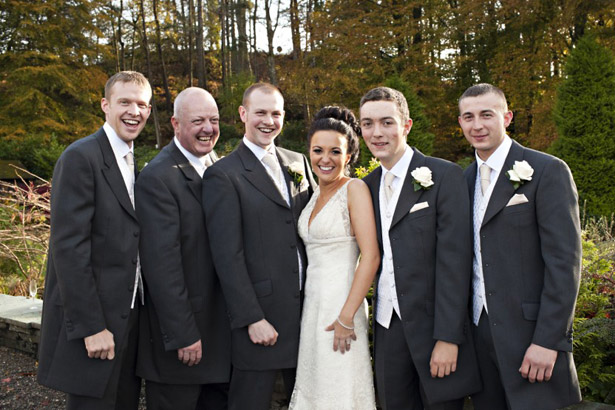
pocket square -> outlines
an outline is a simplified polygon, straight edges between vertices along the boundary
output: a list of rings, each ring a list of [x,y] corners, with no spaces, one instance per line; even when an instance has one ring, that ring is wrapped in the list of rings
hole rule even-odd
[[[517,204],[527,203],[528,201],[527,197],[523,194],[514,194],[509,201],[506,206],[509,207],[507,206],[519,205]]]
[[[410,213],[412,213],[425,208],[429,207],[428,201],[427,203],[426,201],[424,202],[418,203],[413,206],[412,207],[409,212]]]

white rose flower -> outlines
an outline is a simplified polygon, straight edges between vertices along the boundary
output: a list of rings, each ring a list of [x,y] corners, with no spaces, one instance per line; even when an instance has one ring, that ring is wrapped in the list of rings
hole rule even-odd
[[[508,172],[509,180],[516,182],[520,182],[521,180],[518,174],[514,171],[514,166],[513,169],[509,170]]]
[[[517,174],[520,180],[531,181],[534,170],[533,169],[529,164],[528,162],[524,160],[525,161],[515,161],[515,163],[513,167],[513,171]]]
[[[294,162],[296,163],[293,163],[288,166],[288,170],[293,173],[302,174],[303,174],[303,169],[302,164],[298,163]]]
[[[418,168],[411,172],[411,176],[413,177],[415,183],[426,189],[434,185],[432,178],[432,174],[431,170],[427,167],[423,166]]]

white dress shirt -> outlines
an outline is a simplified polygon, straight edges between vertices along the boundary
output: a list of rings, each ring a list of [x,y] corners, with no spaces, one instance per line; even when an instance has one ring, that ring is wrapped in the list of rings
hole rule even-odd
[[[394,263],[389,234],[390,227],[400,194],[403,185],[413,156],[413,150],[408,146],[406,146],[405,152],[398,162],[389,170],[382,166],[382,171],[379,194],[380,213],[382,232],[383,250],[382,269],[378,283],[378,294],[376,312],[376,319],[379,324],[388,329],[392,316],[394,310],[401,319],[399,303],[397,296],[394,271]],[[385,183],[384,178],[387,172],[391,172],[395,177],[392,183],[393,192],[388,204],[385,196],[384,187]]]
[[[134,143],[129,147],[127,143],[121,139],[119,137],[113,128],[105,121],[103,128],[109,141],[117,163],[125,183],[129,196],[134,196],[134,182],[135,178],[134,169],[129,169],[128,165],[124,157],[125,157],[128,152],[133,152],[134,147]],[[137,265],[135,275],[134,289],[131,304],[131,308],[135,308],[134,307],[138,291],[140,294],[141,303],[144,304],[144,297],[143,284],[141,274],[141,268],[139,256],[137,253]]]
[[[205,161],[207,155],[201,156],[203,157],[198,157],[186,150],[181,144],[176,135],[174,138],[174,142],[177,147],[183,155],[187,158],[189,162],[193,167],[202,179],[202,177],[206,169]]]
[[[475,188],[473,210],[473,221],[474,235],[473,242],[474,248],[472,284],[473,288],[473,322],[477,326],[483,307],[488,312],[485,290],[484,278],[483,274],[480,235],[480,230],[485,213],[491,196],[496,183],[512,144],[512,140],[506,135],[503,142],[499,146],[485,162],[476,154],[477,173],[475,183]],[[482,194],[479,169],[484,162],[491,168],[490,180],[490,184],[484,195]]]

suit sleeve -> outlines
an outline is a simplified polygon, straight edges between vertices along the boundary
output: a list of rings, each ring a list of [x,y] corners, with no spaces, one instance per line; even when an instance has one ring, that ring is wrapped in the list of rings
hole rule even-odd
[[[95,170],[86,154],[76,149],[69,149],[62,155],[55,168],[52,184],[50,248],[60,292],[60,297],[64,312],[68,340],[83,338],[98,333],[107,327],[98,293],[92,265],[92,222],[96,207],[95,186]]]
[[[580,283],[581,255],[581,238],[577,191],[570,171],[564,162],[554,158],[545,166],[536,193],[536,214],[541,246],[541,251],[544,263],[544,281],[539,313],[532,343],[548,348],[563,351],[572,351],[572,327],[575,305]]]
[[[436,207],[437,213],[436,228],[437,232],[435,277],[436,283],[435,288],[434,339],[459,344],[465,340],[463,327],[467,318],[468,300],[470,287],[472,258],[472,238],[468,221],[470,217],[469,200],[466,183],[461,170],[457,165],[451,165],[446,169],[446,173],[442,179]]]
[[[189,346],[201,338],[189,299],[189,295],[186,285],[182,259],[181,246],[180,211],[177,201],[165,183],[151,172],[141,174],[135,188],[135,202],[141,228],[140,251],[142,271],[149,295],[155,307],[160,323],[160,327],[166,351],[173,350]]]
[[[229,312],[232,329],[242,328],[265,318],[264,313],[258,301],[247,270],[243,246],[241,201],[233,181],[220,167],[215,166],[207,169],[203,178],[203,203],[207,228],[215,267],[218,274]]]

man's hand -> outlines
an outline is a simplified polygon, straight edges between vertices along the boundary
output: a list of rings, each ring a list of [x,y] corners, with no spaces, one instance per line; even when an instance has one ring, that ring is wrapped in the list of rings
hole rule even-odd
[[[439,340],[436,343],[432,352],[430,363],[430,370],[432,378],[438,377],[443,378],[456,371],[456,367],[458,352],[458,345]]]
[[[115,356],[115,347],[113,334],[105,328],[103,331],[84,338],[85,345],[89,358],[94,358],[104,360],[106,359],[113,360]]]
[[[523,377],[528,379],[532,384],[536,381],[541,382],[550,380],[557,357],[557,351],[546,348],[532,343],[527,349],[519,371]]]
[[[278,337],[278,333],[275,329],[265,318],[260,321],[253,323],[248,326],[248,330],[249,336],[251,340],[254,344],[260,344],[266,346],[273,346],[276,342]]]
[[[190,366],[197,365],[201,361],[202,355],[202,346],[200,338],[198,341],[191,345],[183,348],[178,349],[178,359],[184,364]]]

